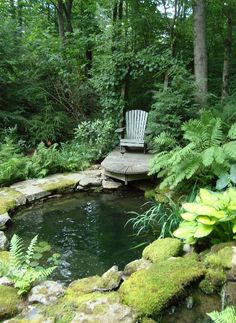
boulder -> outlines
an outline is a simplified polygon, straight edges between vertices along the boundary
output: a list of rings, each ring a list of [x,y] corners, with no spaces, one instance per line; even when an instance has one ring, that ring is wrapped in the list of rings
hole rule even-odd
[[[198,280],[204,275],[205,269],[200,262],[198,262],[193,256],[188,256],[184,258],[174,258],[153,264],[149,269],[137,271],[137,272],[131,275],[131,277],[124,281],[119,290],[120,295],[123,303],[131,307],[141,315],[151,315],[160,313],[164,309],[179,298],[183,292],[184,288]]]
[[[7,250],[9,246],[9,242],[6,236],[3,231],[0,231],[0,250]]]
[[[21,308],[22,304],[22,300],[18,294],[16,289],[12,287],[6,286],[0,286],[0,320],[2,320],[12,316],[18,313]]]
[[[90,293],[96,291],[105,292],[113,290],[118,288],[121,282],[123,273],[120,271],[118,271],[118,266],[114,266],[111,268],[100,277],[101,276],[94,276],[86,278],[81,279],[73,282],[69,285],[69,289],[73,290],[73,292],[82,293]]]
[[[115,190],[120,188],[122,185],[122,183],[110,180],[104,180],[103,179],[102,184],[103,189],[111,190]]]
[[[56,303],[59,297],[63,296],[65,290],[62,284],[52,281],[45,281],[32,288],[28,298],[29,303],[40,303],[46,305],[50,305]]]
[[[127,264],[124,269],[123,275],[125,276],[129,276],[135,272],[139,270],[146,269],[147,269],[151,266],[152,262],[143,258],[141,258],[133,261]]]
[[[91,323],[100,322],[107,323],[116,322],[135,323],[136,321],[137,315],[135,315],[131,308],[120,303],[118,298],[116,299],[110,298],[105,296],[105,297],[94,300],[88,301],[84,303],[82,308],[81,308],[80,312],[76,313],[71,323],[85,323],[83,322]]]
[[[6,213],[0,214],[0,229],[4,228],[2,229],[4,229],[7,223],[7,222],[11,221],[11,219],[8,213],[9,212],[4,212]]]
[[[91,177],[88,176],[84,177],[84,178],[80,180],[79,185],[79,186],[86,187],[96,187],[101,185],[102,179],[97,177]]]
[[[226,283],[225,290],[225,298],[227,305],[229,305],[236,306],[236,282],[233,282],[229,281]]]
[[[208,269],[206,273],[205,278],[200,282],[199,287],[202,292],[208,295],[213,294],[215,294],[221,291],[222,287],[226,281],[226,275],[222,270],[218,270]]]
[[[144,259],[149,260],[154,263],[168,259],[168,258],[177,256],[181,253],[182,249],[182,243],[179,239],[171,238],[167,238],[163,239],[160,239],[156,240],[149,245],[143,250],[143,254],[142,255]]]

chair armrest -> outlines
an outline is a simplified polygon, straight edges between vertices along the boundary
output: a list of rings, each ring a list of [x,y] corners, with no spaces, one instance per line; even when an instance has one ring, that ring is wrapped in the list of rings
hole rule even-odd
[[[116,133],[120,133],[124,132],[125,128],[124,126],[123,128],[119,128],[115,130]]]
[[[145,130],[145,135],[149,135],[152,134],[152,131],[148,130]]]

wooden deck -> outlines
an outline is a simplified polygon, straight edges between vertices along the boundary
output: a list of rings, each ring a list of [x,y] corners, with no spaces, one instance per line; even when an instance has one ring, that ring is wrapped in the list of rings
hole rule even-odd
[[[130,181],[145,179],[148,177],[149,166],[149,162],[153,155],[149,153],[144,154],[143,152],[130,151],[123,154],[121,154],[120,150],[121,149],[117,148],[110,153],[103,161],[101,164],[104,169],[105,175],[124,181],[126,185]]]

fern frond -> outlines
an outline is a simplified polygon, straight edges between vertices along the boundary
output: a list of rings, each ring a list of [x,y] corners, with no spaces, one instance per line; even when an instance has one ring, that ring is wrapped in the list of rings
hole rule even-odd
[[[235,140],[236,138],[236,123],[234,123],[231,127],[229,131],[227,136],[228,136],[229,139]]]
[[[25,261],[24,252],[23,242],[22,238],[21,238],[15,234],[14,234],[10,242],[10,262],[12,266],[13,266],[17,269],[22,267],[23,266]]]
[[[204,152],[203,150],[202,159],[202,161],[204,165],[204,166],[208,167],[213,163],[214,159],[214,157],[215,147],[209,147],[211,148],[207,148]]]
[[[26,264],[29,265],[31,261],[34,254],[34,251],[37,244],[38,239],[38,235],[36,235],[31,241],[26,252],[25,261]]]
[[[222,144],[223,136],[222,126],[222,122],[220,118],[213,119],[214,123],[213,124],[211,135],[211,145],[214,146],[218,146]]]
[[[223,145],[223,148],[224,152],[228,157],[229,158],[233,160],[234,162],[236,159],[236,141],[231,141]]]
[[[236,309],[232,306],[227,308],[221,312],[219,312],[215,311],[211,313],[207,313],[208,316],[212,319],[214,323],[236,323]]]

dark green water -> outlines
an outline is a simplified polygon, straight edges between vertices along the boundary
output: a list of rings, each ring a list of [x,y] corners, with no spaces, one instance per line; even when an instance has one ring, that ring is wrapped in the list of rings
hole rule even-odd
[[[14,222],[8,231],[9,238],[15,233],[24,238],[24,240],[27,244],[36,234],[39,234],[39,241],[47,241],[52,247],[52,253],[61,253],[61,264],[55,272],[52,278],[67,282],[76,279],[96,274],[101,274],[114,265],[118,265],[121,270],[129,262],[141,256],[141,250],[144,248],[132,250],[130,249],[135,246],[146,240],[145,238],[137,237],[133,234],[132,224],[124,227],[128,219],[134,216],[126,213],[129,211],[141,211],[141,207],[144,202],[143,196],[135,194],[125,193],[121,195],[113,194],[89,194],[79,193],[70,197],[50,201],[45,203],[20,212],[14,218]]]

